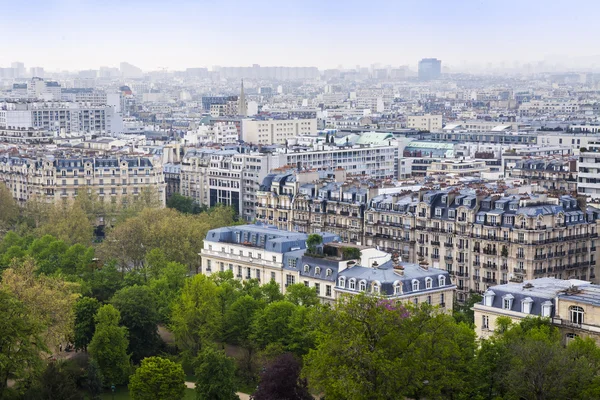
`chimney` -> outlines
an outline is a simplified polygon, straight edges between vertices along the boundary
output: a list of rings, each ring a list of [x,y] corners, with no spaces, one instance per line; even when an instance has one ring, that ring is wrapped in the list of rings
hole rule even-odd
[[[377,261],[374,261],[372,264],[372,268],[374,268],[374,269],[378,268],[379,264],[378,265]]]

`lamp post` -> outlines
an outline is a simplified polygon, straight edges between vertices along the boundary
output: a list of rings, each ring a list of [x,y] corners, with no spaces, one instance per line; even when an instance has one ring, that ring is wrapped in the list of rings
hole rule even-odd
[[[111,386],[111,392],[112,400],[114,400],[115,392],[116,387],[115,386],[113,383]]]

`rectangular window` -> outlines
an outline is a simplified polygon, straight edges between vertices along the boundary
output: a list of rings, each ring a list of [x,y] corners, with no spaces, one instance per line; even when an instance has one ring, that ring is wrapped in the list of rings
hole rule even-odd
[[[271,280],[274,281],[275,281],[276,277],[276,273],[275,272],[271,272]]]
[[[482,318],[482,329],[489,329],[489,316],[485,315],[483,315]]]
[[[286,286],[292,285],[295,284],[295,277],[292,275],[288,275],[290,274],[286,275]]]

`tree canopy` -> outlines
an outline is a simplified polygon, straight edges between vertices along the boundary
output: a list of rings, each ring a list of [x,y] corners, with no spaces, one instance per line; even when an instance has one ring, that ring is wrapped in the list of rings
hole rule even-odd
[[[182,366],[167,359],[159,357],[150,357],[143,359],[140,366],[130,378],[129,389],[132,400],[156,400],[171,399],[175,400],[182,399],[185,393],[185,375]]]

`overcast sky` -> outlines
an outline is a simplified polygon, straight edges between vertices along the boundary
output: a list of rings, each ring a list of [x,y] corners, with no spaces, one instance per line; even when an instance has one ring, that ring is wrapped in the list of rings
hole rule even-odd
[[[100,66],[116,66],[123,60],[148,70],[164,67],[171,70],[189,67],[221,65],[226,66],[251,65],[316,66],[320,68],[367,66],[374,63],[415,66],[422,57],[436,57],[442,59],[445,65],[502,63],[506,65],[564,58],[592,63],[600,52],[600,0],[388,0],[318,0],[289,1],[242,0],[0,0],[3,6],[0,15],[0,67],[6,67],[13,61],[23,61],[27,67],[42,66],[48,69],[96,69]]]

